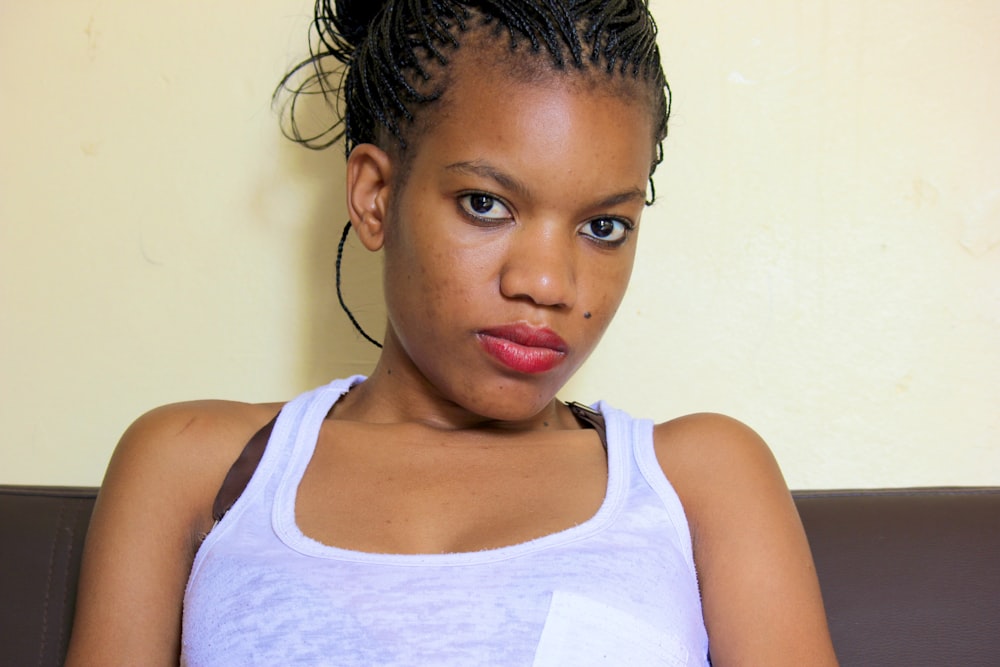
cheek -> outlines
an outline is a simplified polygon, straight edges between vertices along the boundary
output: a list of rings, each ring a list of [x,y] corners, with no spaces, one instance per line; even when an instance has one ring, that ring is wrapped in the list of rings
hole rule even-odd
[[[467,247],[451,242],[447,236],[430,234],[418,235],[403,233],[395,236],[385,247],[385,278],[387,304],[396,318],[402,317],[420,328],[458,319],[475,304],[483,301],[482,291],[487,284],[490,265],[488,253],[482,248]]]
[[[468,299],[466,292],[467,287],[462,280],[461,271],[447,251],[436,249],[424,255],[422,264],[419,269],[419,278],[418,282],[424,293],[427,318],[436,323],[452,319],[455,313]]]
[[[633,265],[634,251],[620,261],[608,264],[588,277],[586,292],[581,302],[584,319],[603,330],[613,318],[623,298],[629,282]]]

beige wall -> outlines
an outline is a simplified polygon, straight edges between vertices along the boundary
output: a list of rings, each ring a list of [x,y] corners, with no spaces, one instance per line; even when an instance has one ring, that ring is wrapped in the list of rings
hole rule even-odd
[[[658,420],[700,409],[730,413],[752,424],[770,441],[793,487],[1000,483],[1000,18],[1000,5],[993,1],[863,0],[671,3],[653,0],[676,104],[666,158],[657,179],[660,202],[646,214],[632,291],[600,350],[564,393],[585,401],[601,397]],[[300,51],[310,3],[304,0],[141,3],[130,0],[9,0],[0,7],[0,310],[0,483],[97,484],[118,434],[137,414],[159,403],[203,397],[269,400],[284,398],[335,375],[366,370],[375,356],[336,312],[331,276],[336,237],[344,217],[339,153],[312,154],[280,140],[268,99],[274,82]],[[347,290],[362,319],[378,331],[377,266],[355,245],[349,252]]]

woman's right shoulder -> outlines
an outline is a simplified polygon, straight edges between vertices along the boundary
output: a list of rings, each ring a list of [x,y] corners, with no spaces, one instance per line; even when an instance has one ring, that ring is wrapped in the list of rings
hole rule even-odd
[[[164,406],[144,414],[128,428],[114,451],[95,505],[85,544],[73,632],[67,664],[177,664],[184,589],[194,556],[203,536],[212,528],[212,504],[229,469],[249,439],[280,410],[280,404],[250,404],[220,401],[202,401]]]
[[[116,449],[116,456],[122,450],[139,457],[163,458],[168,461],[177,458],[183,461],[198,461],[206,463],[217,457],[233,459],[230,454],[239,452],[248,439],[279,412],[282,403],[263,403],[257,404],[219,400],[201,400],[169,404],[152,409],[139,417],[127,428]]]
[[[111,459],[101,491],[102,500],[112,500],[107,496],[124,496],[134,502],[135,496],[158,497],[193,523],[194,528],[201,529],[210,524],[211,504],[227,472],[251,437],[277,414],[281,407],[280,403],[251,404],[232,401],[206,400],[170,404],[156,408],[142,415],[130,425],[121,438]]]

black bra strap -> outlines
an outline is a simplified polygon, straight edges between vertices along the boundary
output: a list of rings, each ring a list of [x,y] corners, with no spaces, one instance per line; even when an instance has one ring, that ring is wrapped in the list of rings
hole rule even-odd
[[[277,418],[276,416],[253,435],[229,470],[215,499],[213,506],[213,517],[217,522],[224,516],[244,491],[259,463],[262,457]]]
[[[276,416],[253,435],[229,470],[215,499],[213,506],[213,518],[219,522],[244,491],[260,462],[278,416]],[[605,450],[607,450],[606,427],[603,415],[589,406],[575,402],[566,403],[580,424],[586,428],[593,428],[597,433]]]
[[[607,445],[606,424],[603,414],[589,406],[576,402],[567,402],[566,404],[570,409],[580,424],[586,428],[592,428],[596,430],[605,451],[607,451]]]

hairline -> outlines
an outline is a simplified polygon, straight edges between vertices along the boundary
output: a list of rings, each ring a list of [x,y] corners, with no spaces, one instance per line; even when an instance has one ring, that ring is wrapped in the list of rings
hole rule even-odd
[[[413,101],[407,107],[409,118],[402,118],[397,135],[381,124],[374,127],[376,145],[388,154],[393,161],[399,186],[405,184],[415,155],[423,138],[434,125],[434,119],[447,110],[456,70],[463,66],[462,59],[471,57],[476,65],[493,68],[520,85],[542,86],[553,81],[585,91],[602,90],[613,97],[631,97],[647,107],[652,118],[653,134],[650,139],[651,155],[650,176],[655,168],[657,146],[663,140],[659,135],[658,106],[652,81],[616,68],[609,69],[586,58],[580,66],[564,59],[562,65],[558,64],[551,53],[543,49],[534,49],[524,40],[504,46],[505,34],[497,32],[493,26],[482,23],[457,30],[456,41],[443,64],[427,57],[421,65],[431,72],[428,81],[435,81],[433,98],[424,102]],[[470,38],[483,40],[475,44],[480,48],[470,48]]]

